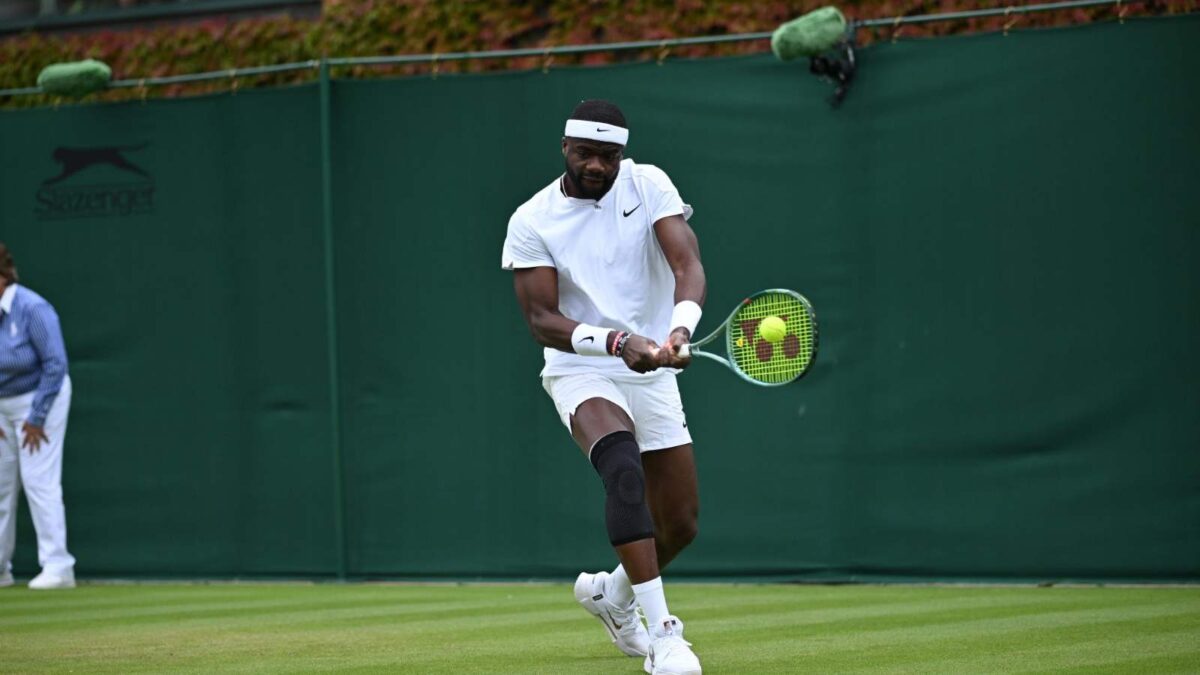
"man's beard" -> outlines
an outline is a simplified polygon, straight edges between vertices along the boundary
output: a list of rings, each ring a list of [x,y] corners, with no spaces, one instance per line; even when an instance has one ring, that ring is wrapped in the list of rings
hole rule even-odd
[[[576,190],[580,198],[587,199],[598,200],[606,194],[615,182],[616,174],[610,177],[604,177],[602,185],[595,187],[591,187],[583,182],[583,172],[577,173],[572,172],[571,168],[568,164],[566,167],[566,174],[572,185]]]

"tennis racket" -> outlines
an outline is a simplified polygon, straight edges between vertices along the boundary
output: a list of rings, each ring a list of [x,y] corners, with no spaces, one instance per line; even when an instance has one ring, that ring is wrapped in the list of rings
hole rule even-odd
[[[802,377],[809,369],[815,360],[818,338],[816,318],[811,305],[807,299],[794,291],[783,289],[770,289],[761,291],[744,300],[717,329],[702,339],[682,346],[679,351],[681,356],[701,357],[722,363],[748,382],[762,386],[781,386]],[[784,337],[776,342],[767,341],[759,332],[760,322],[769,317],[779,317],[786,326]],[[721,333],[725,334],[725,355],[699,348],[717,340]]]

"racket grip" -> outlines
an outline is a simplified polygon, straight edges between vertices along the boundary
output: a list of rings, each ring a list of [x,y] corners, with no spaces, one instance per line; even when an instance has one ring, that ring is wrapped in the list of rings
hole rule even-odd
[[[690,344],[685,344],[680,347],[677,353],[682,358],[689,358],[691,355]]]

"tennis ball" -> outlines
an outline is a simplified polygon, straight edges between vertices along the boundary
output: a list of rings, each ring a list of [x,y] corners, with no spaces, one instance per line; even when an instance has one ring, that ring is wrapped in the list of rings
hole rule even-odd
[[[783,319],[777,316],[768,316],[761,321],[758,328],[758,333],[761,338],[771,343],[778,343],[784,339],[786,332],[786,324]]]

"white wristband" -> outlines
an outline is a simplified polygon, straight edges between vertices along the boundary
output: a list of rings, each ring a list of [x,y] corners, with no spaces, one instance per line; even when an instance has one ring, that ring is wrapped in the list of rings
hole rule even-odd
[[[612,329],[599,327],[581,323],[572,331],[571,344],[577,354],[589,356],[609,356],[607,349],[607,339]]]
[[[685,300],[675,305],[671,318],[669,331],[673,331],[680,326],[688,329],[689,335],[694,336],[695,330],[702,315],[702,309],[697,303],[689,300]]]

